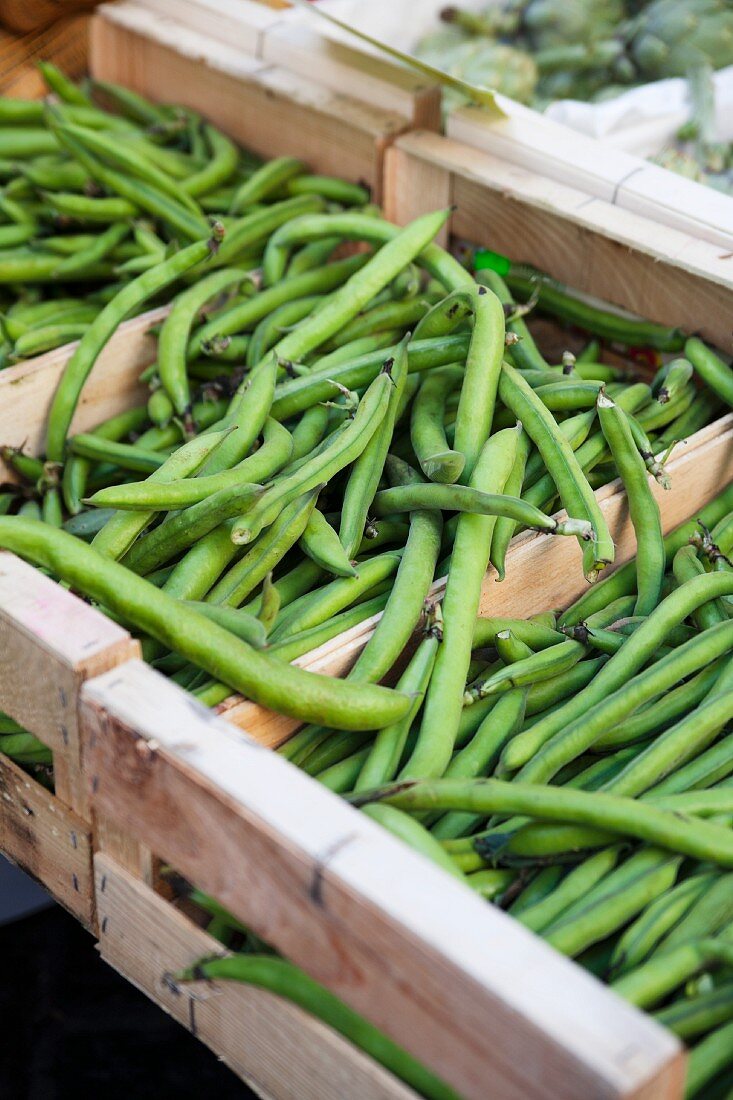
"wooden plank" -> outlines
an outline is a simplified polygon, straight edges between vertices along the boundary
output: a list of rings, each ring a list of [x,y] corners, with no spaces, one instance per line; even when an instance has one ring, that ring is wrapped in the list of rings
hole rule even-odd
[[[154,12],[191,31],[222,43],[229,49],[234,49],[254,59],[261,59],[265,32],[283,21],[283,13],[270,9],[255,0],[144,0],[138,6]]]
[[[450,113],[446,123],[446,135],[452,139],[595,197],[726,250],[733,247],[733,201],[729,196],[653,164],[609,138],[597,139],[576,131],[501,95],[498,100],[507,117],[497,120],[478,108],[465,107]],[[656,151],[665,143],[659,140],[660,122],[656,120],[651,124],[657,135]],[[625,138],[626,130],[616,137],[619,143]]]
[[[286,153],[303,158],[314,170],[368,183],[379,200],[385,149],[406,126],[405,120],[393,112],[386,112],[332,91],[294,73],[256,61],[137,5],[125,3],[102,8],[93,22],[90,67],[97,77],[118,81],[150,97],[195,108],[252,151],[265,158]]]
[[[4,755],[0,754],[0,851],[42,885],[61,904],[87,928],[92,929],[95,915],[92,879],[92,849],[90,832],[85,822],[53,795]]]
[[[60,799],[88,819],[86,791],[82,780],[77,709],[79,690],[83,681],[139,654],[139,644],[123,629],[41,573],[12,554],[0,551],[0,708],[37,736],[53,750],[56,791]]]
[[[283,952],[444,1077],[468,1100],[484,1099],[489,1077],[496,1100],[560,1096],[570,1099],[633,1097],[661,1100],[682,1095],[683,1058],[677,1040],[522,927],[283,760],[194,703],[187,694],[135,660],[85,685],[82,704],[86,761],[95,807],[161,856]]]
[[[176,984],[170,976],[204,956],[226,953],[220,943],[123,869],[105,853],[97,853],[94,861],[100,920],[99,942],[101,957],[209,1047],[260,1096],[281,1100],[340,1100],[349,1095],[364,1100],[413,1100],[416,1094],[326,1026],[293,1005],[263,990],[232,983]]]
[[[715,246],[656,223],[560,183],[542,177],[438,135],[418,132],[402,136],[388,154],[389,166],[384,176],[390,191],[385,206],[401,223],[424,211],[417,191],[414,203],[412,185],[429,165],[434,173],[442,169],[450,176],[452,199],[456,207],[451,230],[460,237],[509,255],[513,259],[532,263],[564,282],[650,319],[696,331],[725,350],[733,350],[733,338],[728,318],[733,298],[733,254],[723,253]]]
[[[334,40],[320,33],[312,20],[306,25],[287,17],[297,13],[287,13],[285,18],[270,27],[263,35],[261,58],[266,61],[304,76],[336,92],[348,90],[349,97],[401,116],[413,127],[438,131],[441,126],[441,88],[425,76],[393,62],[384,56],[376,57],[363,53],[358,47]]]
[[[71,427],[72,432],[87,430],[123,410],[146,399],[148,389],[138,381],[140,372],[154,360],[157,346],[147,331],[167,314],[167,307],[158,307],[120,325],[101,353],[84,387]],[[23,448],[31,454],[43,454],[45,447],[45,435],[48,412],[64,369],[77,345],[76,341],[0,372],[0,444]],[[14,471],[0,457],[0,481],[18,480]]]

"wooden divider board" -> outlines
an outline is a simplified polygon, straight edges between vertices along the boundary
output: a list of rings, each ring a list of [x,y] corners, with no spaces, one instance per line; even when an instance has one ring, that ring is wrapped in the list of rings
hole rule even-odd
[[[605,140],[600,140],[578,132],[506,97],[500,95],[499,102],[505,114],[505,118],[494,118],[479,108],[467,107],[452,112],[448,117],[445,130],[448,137],[520,167],[582,191],[588,196],[597,197],[631,213],[639,214],[661,225],[675,229],[725,250],[733,248],[733,198],[654,164]]]
[[[82,681],[140,654],[139,644],[122,628],[35,569],[10,553],[0,551],[0,708],[48,745],[54,753],[54,773],[56,794],[61,801],[88,820],[88,804],[81,769],[77,705]]]
[[[44,888],[88,929],[94,926],[94,894],[92,886],[92,843],[88,825],[57,798],[5,756],[0,753],[0,852],[42,884]]]
[[[427,210],[454,203],[451,231],[456,235],[541,268],[563,282],[650,319],[699,333],[726,351],[733,350],[730,319],[733,300],[733,254],[572,188],[437,134],[417,132],[402,136],[388,153],[385,174],[385,216],[402,224]]]
[[[148,390],[139,380],[139,373],[155,359],[155,342],[148,334],[149,329],[163,319],[168,312],[167,307],[158,307],[121,324],[102,351],[84,387],[71,427],[72,432],[89,430],[108,418],[146,399]],[[48,413],[62,373],[78,344],[74,342],[24,362],[0,371],[0,444],[21,447],[30,454],[44,454]],[[0,457],[0,481],[18,481],[16,473]]]
[[[315,18],[297,9],[275,10],[253,0],[138,0],[140,6],[172,18],[182,26],[243,52],[248,56],[296,73],[319,85],[379,109],[395,113],[414,126],[437,130],[441,123],[441,89],[422,75],[384,56],[372,57],[365,54],[356,40],[350,44],[333,40],[323,33],[323,25]]]
[[[488,1081],[495,1100],[564,1096],[567,1100],[620,1097],[660,1100],[681,1096],[685,1060],[676,1039],[508,917],[285,761],[193,702],[190,696],[135,660],[85,685],[82,698],[85,763],[95,809],[151,848],[248,925],[445,1078],[468,1100],[485,1100]]]
[[[126,2],[101,7],[92,23],[90,65],[94,77],[119,82],[158,101],[171,102],[194,108],[256,154],[271,157],[285,154],[300,157],[314,169],[370,185],[376,200],[380,200],[385,148],[409,125],[404,117],[333,91],[291,71],[266,64],[142,6]]]
[[[342,1100],[349,1096],[364,1100],[416,1100],[416,1094],[347,1041],[301,1009],[263,990],[234,983],[176,983],[170,976],[203,957],[226,953],[221,944],[120,866],[104,852],[95,856],[96,894],[99,911],[99,946],[102,958],[210,1048],[264,1100]]]

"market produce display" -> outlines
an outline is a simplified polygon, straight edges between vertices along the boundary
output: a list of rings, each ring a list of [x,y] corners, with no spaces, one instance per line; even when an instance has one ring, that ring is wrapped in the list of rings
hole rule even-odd
[[[43,106],[0,99],[7,185],[0,199],[8,233],[0,259],[6,360],[69,340],[72,313],[78,339],[53,398],[41,457],[7,446],[2,455],[21,480],[0,494],[0,544],[79,593],[140,638],[145,660],[212,708],[234,692],[306,724],[279,750],[287,759],[596,974],[694,1045],[687,1095],[699,1095],[730,1066],[733,832],[730,659],[733,648],[733,488],[665,539],[651,478],[667,487],[666,458],[674,446],[733,406],[733,369],[697,336],[613,309],[493,252],[473,255],[475,275],[435,241],[451,212],[436,210],[399,229],[384,219],[362,187],[314,174],[291,157],[257,164],[206,121],[107,85],[94,89],[112,108],[106,112],[53,69],[46,72],[59,102]],[[222,942],[249,952],[193,968],[180,978],[235,978],[273,989],[316,1013],[427,1097],[452,1097],[453,1091],[290,964],[278,959],[208,898],[196,896]],[[593,584],[573,607],[519,619],[477,617],[488,562],[504,577],[512,535],[526,528],[579,542],[576,568]],[[150,398],[83,433],[72,432],[73,417],[101,352],[122,323],[155,303],[171,307],[156,330],[156,362],[144,372]],[[379,611],[382,616],[348,675],[336,679],[305,671],[290,662]],[[593,489],[622,480],[638,545],[635,561],[613,572],[615,546]],[[49,753],[33,736],[0,715],[0,750],[29,768],[49,768]]]
[[[674,171],[727,192],[731,190],[731,145],[715,139],[713,71],[733,65],[733,8],[724,0],[644,0],[640,3],[580,1],[558,4],[550,0],[502,0],[481,10],[448,7],[440,14],[445,26],[421,39],[414,49],[415,56],[469,83],[491,87],[523,103],[542,109],[557,99],[598,102],[615,97],[634,85],[679,76],[690,81],[690,118],[677,135],[653,160]],[[444,98],[449,108],[463,101],[457,92],[445,88]]]

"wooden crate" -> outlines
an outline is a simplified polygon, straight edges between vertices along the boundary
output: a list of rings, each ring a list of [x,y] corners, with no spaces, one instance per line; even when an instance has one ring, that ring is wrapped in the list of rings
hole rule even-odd
[[[487,1080],[496,1099],[642,1097],[657,1100],[682,1096],[683,1057],[677,1040],[500,911],[492,907],[280,757],[191,702],[190,696],[136,660],[85,685],[82,712],[89,783],[97,810],[212,895],[249,926],[447,1079],[467,1100],[486,1097]],[[126,932],[128,957],[147,953],[145,928],[138,946],[138,905],[134,905]],[[144,987],[156,993],[168,964],[162,959],[146,966]],[[142,984],[129,963],[119,962],[125,944],[117,943],[115,964]],[[98,893],[100,925],[115,912]],[[197,940],[178,959],[189,962],[200,948]]]
[[[264,158],[286,154],[300,157],[316,170],[369,184],[376,201],[380,201],[385,149],[411,124],[407,116],[348,96],[316,82],[312,77],[271,63],[141,5],[127,2],[100,7],[91,25],[90,68],[95,77],[122,83],[152,98],[195,108],[249,149]]]
[[[274,10],[255,0],[137,0],[140,6],[171,18],[184,27],[230,47],[235,47],[248,56],[297,74],[336,93],[346,90],[350,98],[400,116],[411,126],[438,130],[440,126],[441,91],[439,85],[383,55],[378,57],[368,57],[357,41],[335,41],[325,33],[328,26],[294,8]]]
[[[531,109],[502,96],[498,98],[505,118],[492,117],[479,108],[465,107],[452,112],[447,119],[445,129],[447,136],[530,171],[538,171],[548,178],[609,202],[623,211],[641,215],[663,226],[674,229],[726,251],[733,249],[733,198],[722,192],[681,176],[611,142],[580,133]]]
[[[170,976],[205,956],[226,953],[220,944],[170,902],[103,851],[95,856],[96,893],[99,917],[99,947],[102,958],[210,1048],[259,1095],[270,1100],[340,1100],[349,1095],[364,1100],[418,1100],[414,1092],[332,1030],[300,1009],[263,990],[227,983],[178,984]]]
[[[730,313],[733,302],[733,256],[712,244],[622,209],[604,200],[448,138],[422,131],[403,136],[388,156],[385,180],[385,208],[387,217],[402,224],[431,208],[455,206],[447,233],[496,250],[517,261],[531,263],[569,285],[649,319],[697,332],[725,351],[733,350]]]

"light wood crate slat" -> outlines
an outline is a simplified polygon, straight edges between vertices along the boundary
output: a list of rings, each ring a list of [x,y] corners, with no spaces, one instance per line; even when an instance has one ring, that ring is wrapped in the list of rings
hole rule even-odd
[[[680,1096],[684,1060],[675,1039],[537,938],[289,764],[197,706],[186,693],[137,661],[87,683],[82,698],[86,764],[96,809],[151,848],[261,935],[451,1082],[467,1100],[484,1099],[489,1076],[496,1099],[636,1097],[658,1100]]]
[[[446,136],[518,166],[570,186],[615,205],[622,211],[642,215],[659,224],[696,237],[725,251],[733,247],[733,199],[729,196],[650,162],[636,154],[617,147],[611,140],[593,138],[502,96],[498,99],[507,117],[497,120],[478,108],[465,107],[450,113],[446,123]]]
[[[710,244],[658,224],[579,191],[438,135],[418,131],[402,137],[388,155],[385,176],[385,209],[388,217],[403,224],[433,206],[432,194],[444,201],[446,190],[455,208],[451,230],[457,235],[543,269],[556,278],[644,317],[699,333],[727,351],[733,349],[729,316],[733,283],[733,256]],[[433,190],[427,194],[419,182],[428,168]]]
[[[94,897],[92,885],[92,842],[88,825],[57,798],[5,756],[0,753],[0,852],[39,882],[59,902],[86,927],[90,929],[94,926]]]
[[[151,98],[194,108],[252,151],[266,158],[286,153],[300,157],[315,170],[369,183],[378,202],[380,197],[385,149],[408,126],[404,117],[335,92],[293,72],[258,61],[137,5],[126,3],[101,8],[92,23],[90,68],[96,77],[122,83]]]
[[[94,859],[99,913],[99,945],[102,958],[210,1048],[264,1100],[341,1100],[348,1095],[364,1100],[416,1100],[415,1093],[333,1031],[297,1007],[264,990],[232,983],[176,984],[169,976],[206,956],[225,953],[222,945],[102,852]]]
[[[39,571],[8,552],[0,552],[0,708],[48,745],[54,753],[54,773],[56,792],[60,800],[88,819],[88,805],[81,769],[77,707],[80,687],[84,680],[138,655],[140,646],[126,631],[55,583]]]
[[[356,40],[350,43],[335,41],[323,33],[324,28],[317,20],[297,10],[272,10],[253,0],[143,0],[137,5],[173,19],[181,26],[243,52],[248,56],[296,73],[326,88],[402,117],[413,126],[438,130],[441,123],[441,90],[438,84],[385,56],[367,56]]]
[[[121,324],[102,351],[84,387],[71,427],[72,432],[85,431],[132,405],[147,400],[148,389],[139,382],[139,373],[155,359],[156,345],[148,330],[164,318],[168,311],[166,307],[158,307]],[[0,444],[23,448],[30,454],[44,453],[47,418],[56,389],[66,365],[77,346],[75,342],[0,371]],[[0,481],[19,481],[12,468],[0,458]]]

